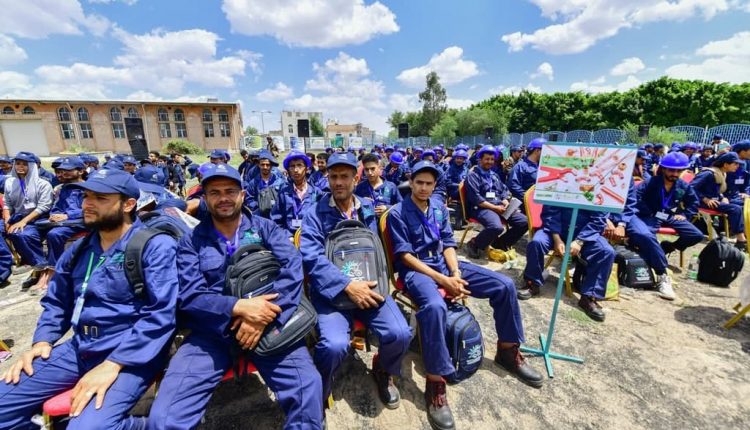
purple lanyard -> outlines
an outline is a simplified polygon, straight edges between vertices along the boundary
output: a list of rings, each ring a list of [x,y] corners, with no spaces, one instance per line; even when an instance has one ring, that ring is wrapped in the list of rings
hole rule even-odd
[[[425,214],[419,209],[418,213],[424,225],[428,227],[431,233],[435,235],[436,240],[440,241],[441,237],[439,228],[436,224],[438,223],[433,224],[430,220],[429,216],[425,216]],[[431,211],[431,208],[428,207],[428,215]]]
[[[336,206],[342,216],[343,217],[348,220],[354,219],[358,219],[357,218],[356,208],[354,207],[348,212],[350,213],[346,213]]]
[[[236,231],[235,231],[233,240],[230,240],[226,237],[214,227],[215,232],[225,243],[227,250],[227,255],[232,256],[236,252],[239,247],[239,233],[240,227],[239,225]]]
[[[665,192],[663,187],[660,188],[662,201],[662,210],[668,210],[674,193],[674,187],[677,185],[673,185],[673,186],[670,192],[665,196]]]
[[[379,193],[376,193],[374,188],[368,181],[368,186],[371,198],[372,199],[374,204],[378,202],[379,200]],[[381,187],[381,190],[385,185],[384,183]]]

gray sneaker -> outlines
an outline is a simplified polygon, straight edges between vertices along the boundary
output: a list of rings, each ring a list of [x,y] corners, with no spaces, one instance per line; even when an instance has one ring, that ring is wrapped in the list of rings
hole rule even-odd
[[[667,273],[657,276],[657,288],[659,297],[671,301],[675,299],[676,295],[673,289],[672,285],[672,281],[669,275]]]

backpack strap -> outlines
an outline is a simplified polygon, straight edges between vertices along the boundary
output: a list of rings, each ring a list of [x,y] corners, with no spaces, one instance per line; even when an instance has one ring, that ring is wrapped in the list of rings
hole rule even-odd
[[[65,270],[70,274],[75,266],[76,263],[79,259],[83,251],[89,243],[90,239],[93,234],[89,232],[82,238],[72,244],[71,246],[74,247],[71,257],[66,266]]]
[[[150,228],[142,228],[135,232],[126,245],[125,252],[124,268],[126,277],[129,283],[133,288],[136,297],[142,297],[145,286],[145,281],[143,271],[142,261],[144,248],[149,240],[153,237],[160,234],[169,234],[166,232]]]

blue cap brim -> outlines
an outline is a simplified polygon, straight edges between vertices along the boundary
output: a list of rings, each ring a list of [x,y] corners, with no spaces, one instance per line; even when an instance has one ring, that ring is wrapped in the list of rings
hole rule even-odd
[[[77,188],[103,194],[122,194],[119,189],[106,184],[91,182],[85,181],[87,182],[82,182],[70,184],[66,184],[64,187]],[[137,198],[137,196],[128,196],[133,198]]]
[[[136,181],[140,190],[147,192],[156,193],[164,193],[165,189],[164,187],[155,184],[137,181]]]

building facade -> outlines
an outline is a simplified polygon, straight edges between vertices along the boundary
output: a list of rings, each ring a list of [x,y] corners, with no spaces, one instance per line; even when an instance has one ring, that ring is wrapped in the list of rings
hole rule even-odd
[[[310,121],[314,118],[316,118],[322,123],[322,112],[312,112],[290,111],[281,111],[281,130],[284,138],[295,137],[299,137],[298,131],[299,120],[306,120]],[[310,136],[312,136],[312,127],[310,123]]]
[[[170,140],[181,139],[187,140],[206,150],[217,149],[237,150],[242,139],[243,127],[239,104],[214,102],[147,102],[125,101],[81,101],[1,100],[0,105],[0,153],[13,155],[22,150],[32,151],[41,156],[73,151],[131,153],[129,141],[139,135],[146,139],[149,150],[161,150]],[[142,125],[142,130],[138,129],[137,124]]]

